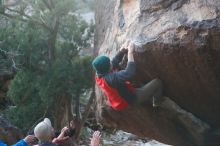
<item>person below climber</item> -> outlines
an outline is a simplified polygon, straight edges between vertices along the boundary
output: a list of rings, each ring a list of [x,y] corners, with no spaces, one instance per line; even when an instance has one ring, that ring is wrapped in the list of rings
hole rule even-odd
[[[39,140],[39,146],[56,146],[58,145],[65,140],[69,138],[69,136],[65,136],[65,131],[69,130],[67,129],[69,128],[65,127],[61,130],[61,132],[57,138],[53,138],[55,137],[55,133],[54,129],[51,124],[51,121],[47,118],[45,118],[42,122],[38,123],[36,127],[34,129],[34,135],[29,135],[22,140],[21,140],[12,146],[26,146],[37,140]]]
[[[96,76],[95,78],[96,84],[100,87],[107,97],[109,103],[113,109],[118,110],[122,110],[126,108],[130,105],[135,105],[138,103],[143,103],[144,101],[151,100],[153,101],[153,107],[155,107],[159,105],[159,100],[162,95],[162,83],[160,79],[154,79],[142,87],[140,88],[134,88],[132,84],[130,82],[131,78],[135,75],[135,69],[136,69],[133,55],[135,47],[137,47],[134,43],[130,41],[126,41],[122,46],[120,50],[112,60],[111,62],[108,56],[99,56],[94,59],[92,63],[93,67],[94,68],[96,72]],[[119,66],[119,63],[122,61],[123,57],[127,52],[127,57],[128,59],[126,68],[123,70],[118,70]]]
[[[65,127],[61,130],[61,132],[57,138],[53,138],[55,137],[55,132],[53,127],[52,126],[51,121],[47,118],[46,117],[43,121],[36,125],[36,127],[34,129],[34,134],[37,138],[39,141],[39,146],[54,146],[58,145],[63,141],[69,138],[69,136],[65,136],[65,131],[69,128]]]
[[[0,146],[7,146],[4,142],[0,139]]]
[[[27,135],[25,138],[19,141],[15,144],[12,146],[27,146],[33,142],[37,139],[34,135]],[[0,144],[0,146],[1,146],[1,145]]]
[[[34,143],[36,143],[36,140],[39,140],[39,145],[36,145],[34,144],[34,146],[56,146],[60,145],[63,141],[68,139],[69,137],[69,136],[73,136],[73,132],[71,128],[73,128],[70,124],[70,127],[69,128],[65,127],[61,130],[61,132],[57,138],[54,138],[55,136],[54,128],[52,127],[51,122],[48,118],[45,118],[43,121],[38,124],[37,125],[34,129],[34,135],[29,135],[27,136],[23,139],[19,141],[15,144],[12,146],[27,146]],[[90,146],[99,146],[101,135],[99,131],[95,131],[91,139],[91,143]],[[7,144],[3,145],[4,144],[0,139],[0,146],[7,146],[5,145]],[[66,136],[67,134],[68,136]]]

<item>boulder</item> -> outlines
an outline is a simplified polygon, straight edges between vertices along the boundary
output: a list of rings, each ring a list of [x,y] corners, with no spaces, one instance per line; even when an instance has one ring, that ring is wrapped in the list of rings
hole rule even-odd
[[[111,58],[117,53],[122,43],[127,39],[131,39],[138,46],[135,51],[135,61],[137,68],[136,75],[132,82],[137,86],[158,77],[163,81],[164,87],[165,102],[171,107],[154,109],[150,102],[138,107],[132,107],[127,110],[121,112],[117,112],[105,105],[105,101],[98,100],[98,117],[99,121],[111,127],[114,127],[144,137],[152,138],[165,143],[180,146],[220,145],[219,139],[220,115],[219,117],[220,109],[220,51],[220,0],[122,0],[97,0],[96,14],[95,46],[97,49],[97,54],[102,54],[107,55]],[[97,97],[99,98],[104,95],[97,89]]]

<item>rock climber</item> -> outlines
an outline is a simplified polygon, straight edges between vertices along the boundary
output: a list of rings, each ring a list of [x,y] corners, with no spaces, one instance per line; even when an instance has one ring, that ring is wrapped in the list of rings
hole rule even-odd
[[[121,110],[125,109],[130,105],[135,105],[138,103],[142,103],[150,99],[153,103],[153,107],[157,107],[160,100],[159,100],[162,95],[162,83],[160,79],[154,79],[145,85],[140,88],[135,88],[130,82],[135,73],[136,68],[134,60],[134,56],[133,56],[135,48],[137,48],[137,44],[136,46],[132,41],[127,41],[121,46],[120,50],[112,60],[110,62],[110,58],[102,55],[95,58],[92,63],[93,67],[96,72],[96,75],[95,80],[97,85],[99,86],[106,96],[111,107],[116,110]],[[126,68],[122,70],[118,70],[120,66],[121,65],[119,65],[123,58],[126,53],[127,53],[127,59],[128,59]]]

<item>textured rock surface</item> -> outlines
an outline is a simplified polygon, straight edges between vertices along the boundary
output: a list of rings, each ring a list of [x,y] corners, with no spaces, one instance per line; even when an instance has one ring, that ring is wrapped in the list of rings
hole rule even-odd
[[[23,138],[23,136],[21,132],[22,131],[17,130],[19,129],[17,128],[12,125],[6,120],[2,117],[0,115],[0,140],[4,141],[7,145],[11,145],[16,143],[19,139]]]
[[[140,47],[136,50],[135,57],[135,61],[137,65],[137,73],[134,79],[137,86],[156,77],[161,78],[164,83],[165,89],[165,95],[169,97],[179,105],[185,111],[187,111],[211,127],[211,130],[218,129],[220,126],[220,59],[220,0],[124,0],[97,0],[96,17],[96,26],[95,47],[99,50],[99,54],[109,55],[111,57],[117,52],[121,44],[128,38],[134,40]],[[170,111],[164,111],[160,109],[156,111],[150,107],[137,107],[139,108],[120,113],[116,113],[110,109],[106,109],[102,110],[102,116],[101,120],[110,126],[114,126],[120,129],[139,135],[152,138],[169,144],[180,145],[199,145],[187,129],[179,118],[176,114],[168,117]],[[220,143],[212,141],[205,145],[220,145]]]

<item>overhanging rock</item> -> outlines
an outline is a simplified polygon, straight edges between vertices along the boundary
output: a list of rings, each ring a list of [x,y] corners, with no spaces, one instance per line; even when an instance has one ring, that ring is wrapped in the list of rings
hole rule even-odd
[[[149,0],[97,0],[96,17],[96,24],[95,47],[99,50],[99,54],[109,55],[111,57],[117,52],[121,44],[127,39],[131,39],[136,42],[140,46],[135,53],[135,60],[137,67],[137,73],[134,80],[137,86],[158,76],[164,82],[165,90],[165,95],[171,98],[171,100],[183,109],[211,127],[211,132],[217,130],[220,126],[220,57],[220,0],[214,0],[209,1],[205,0],[159,0],[155,1]],[[188,128],[177,124],[174,121],[180,122],[177,115],[172,121],[166,120],[163,115],[170,113],[167,111],[157,111],[146,106],[138,108],[140,114],[135,115],[133,111],[122,114],[120,118],[108,122],[116,123],[123,119],[124,124],[116,127],[142,136],[149,137],[176,145],[187,145],[183,142],[189,141],[193,145],[199,145],[193,137],[193,135],[184,135]],[[220,145],[212,140],[203,145]],[[168,135],[176,136],[175,140],[170,137]],[[149,123],[146,122],[146,119],[151,119]],[[135,121],[138,121],[138,125],[134,125]],[[210,137],[210,133],[205,136]],[[158,128],[162,125],[165,127]],[[142,130],[147,132],[139,132]],[[142,115],[146,117],[139,117]]]

